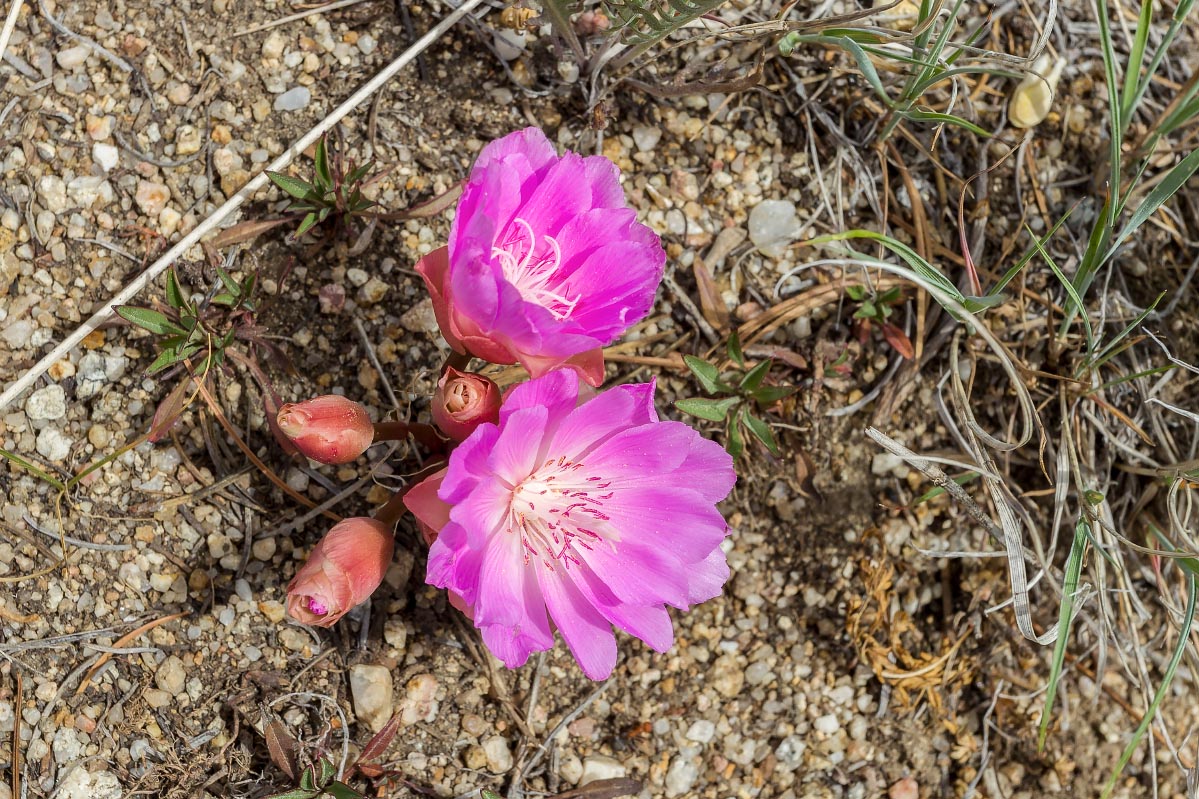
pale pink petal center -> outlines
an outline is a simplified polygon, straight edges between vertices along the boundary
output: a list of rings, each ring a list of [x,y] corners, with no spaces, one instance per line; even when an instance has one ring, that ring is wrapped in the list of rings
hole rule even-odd
[[[516,288],[525,300],[542,306],[560,321],[569,317],[578,303],[579,297],[569,298],[559,290],[562,254],[558,241],[550,235],[538,235],[527,221],[515,216],[492,250],[492,256],[499,260],[504,278]]]
[[[525,566],[537,559],[552,573],[560,566],[565,570],[581,565],[584,554],[603,544],[613,545],[620,537],[609,523],[611,518],[605,511],[605,502],[612,499],[611,482],[600,476],[588,474],[583,463],[561,457],[547,461],[514,488],[507,518],[506,529],[521,538]]]

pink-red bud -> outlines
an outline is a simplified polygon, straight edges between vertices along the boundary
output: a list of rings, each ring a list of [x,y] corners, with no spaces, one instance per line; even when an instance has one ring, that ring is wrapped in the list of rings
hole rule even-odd
[[[392,559],[394,540],[392,529],[387,525],[370,517],[353,517],[339,522],[320,540],[288,586],[287,607],[289,616],[304,624],[329,628],[351,609],[366,600],[380,584]]]
[[[481,423],[497,423],[502,396],[498,387],[492,380],[478,374],[461,372],[449,366],[439,380],[437,389],[433,397],[431,411],[434,422],[445,434],[457,441],[465,440]]]
[[[298,403],[284,405],[276,416],[279,427],[305,456],[325,464],[343,464],[352,462],[370,446],[374,438],[374,429],[366,409],[360,404],[339,395],[324,395]]]

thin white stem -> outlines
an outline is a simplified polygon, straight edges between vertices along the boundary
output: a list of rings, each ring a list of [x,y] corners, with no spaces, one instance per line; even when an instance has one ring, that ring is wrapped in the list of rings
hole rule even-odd
[[[401,69],[412,61],[465,15],[481,4],[482,0],[465,0],[462,4],[296,142],[166,253],[129,284],[29,370],[0,394],[0,410],[6,407],[54,364],[76,346],[90,333],[114,316],[113,306],[126,304],[188,249],[210,232],[269,181],[266,171],[280,171],[331,128],[384,85]]]
[[[324,13],[360,3],[366,0],[339,0],[326,5],[309,9],[265,23],[260,24],[244,29],[233,34],[234,38],[258,32],[282,25],[317,14]]]
[[[0,32],[0,60],[2,60],[19,17],[20,10],[23,4],[23,0],[12,0],[11,6],[3,28]]]

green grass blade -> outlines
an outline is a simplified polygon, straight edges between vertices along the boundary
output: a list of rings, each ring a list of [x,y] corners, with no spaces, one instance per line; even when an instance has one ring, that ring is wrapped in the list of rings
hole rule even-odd
[[[1076,525],[1076,529],[1064,572],[1062,601],[1059,609],[1058,634],[1053,654],[1044,707],[1042,711],[1038,733],[1037,752],[1043,751],[1053,708],[1060,680],[1071,629],[1074,619],[1074,607],[1077,588],[1087,541],[1087,525],[1084,519],[1080,519]]]
[[[1109,260],[1123,242],[1181,188],[1199,168],[1199,148],[1191,152],[1170,170],[1168,174],[1152,189],[1116,236],[1104,254],[1102,261]]]
[[[1036,241],[1035,246],[1038,252],[1062,285],[1070,299],[1072,306],[1070,310],[1078,312],[1082,320],[1088,345],[1088,352],[1094,349],[1094,338],[1090,320],[1087,314],[1082,297],[1076,288],[1057,265],[1051,255],[1045,250],[1040,241]],[[1032,236],[1031,230],[1026,227],[1026,231]]]
[[[43,470],[12,452],[4,449],[0,448],[0,457],[21,468],[27,471],[39,479],[53,486],[61,491],[65,490],[64,484]]]
[[[1116,786],[1116,782],[1152,723],[1171,683],[1188,645],[1196,610],[1197,588],[1199,581],[1193,574],[1188,582],[1188,597],[1177,644],[1162,679],[1144,716],[1113,770],[1101,794],[1101,799],[1108,799]]]
[[[1136,27],[1128,61],[1125,72],[1121,100],[1121,115],[1124,120],[1130,119],[1140,96],[1139,88],[1142,63],[1153,19],[1153,0],[1142,0],[1139,18]],[[1146,86],[1153,73],[1151,69],[1146,76]]]

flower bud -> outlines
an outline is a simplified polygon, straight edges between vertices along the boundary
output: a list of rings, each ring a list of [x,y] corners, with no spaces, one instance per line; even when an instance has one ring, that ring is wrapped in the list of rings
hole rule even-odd
[[[335,465],[352,462],[370,446],[374,438],[374,429],[366,410],[362,405],[339,395],[323,395],[300,403],[286,404],[279,411],[277,418],[279,427],[305,456],[322,463]]]
[[[432,401],[432,416],[435,423],[445,434],[457,441],[465,440],[479,425],[486,422],[495,423],[498,419],[501,397],[498,386],[491,380],[479,374],[461,372],[449,366],[441,377]]]
[[[391,561],[394,545],[394,534],[388,525],[370,517],[353,517],[339,522],[314,547],[307,560],[288,585],[287,608],[291,617],[304,624],[329,628],[351,609],[366,600],[380,584]]]

